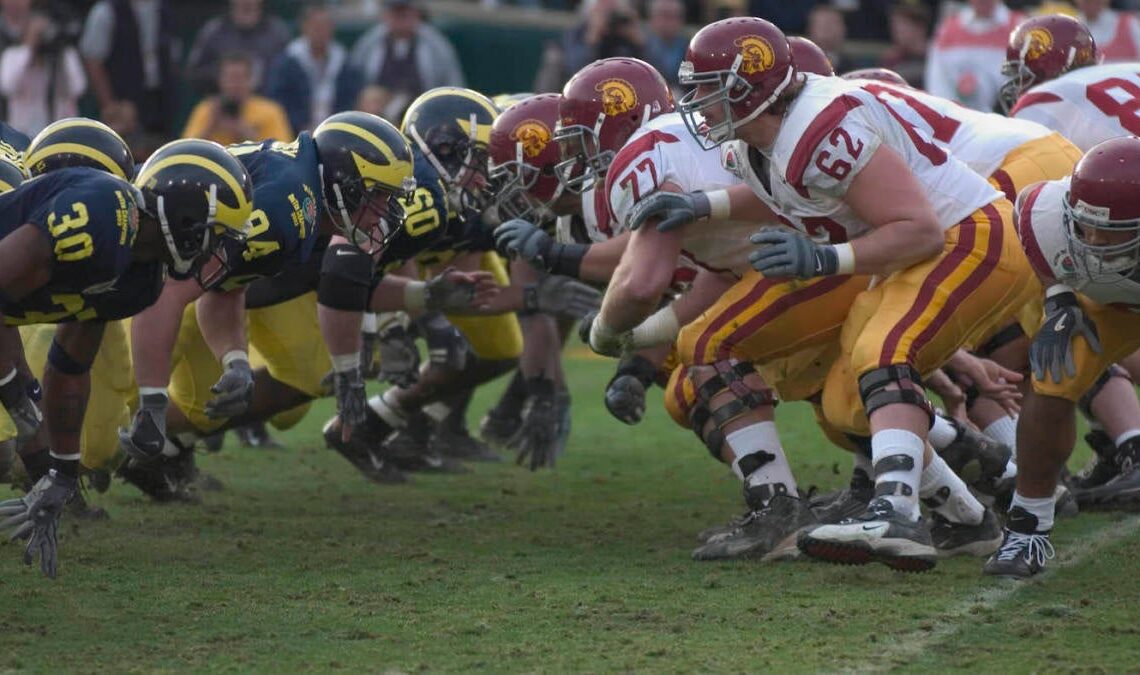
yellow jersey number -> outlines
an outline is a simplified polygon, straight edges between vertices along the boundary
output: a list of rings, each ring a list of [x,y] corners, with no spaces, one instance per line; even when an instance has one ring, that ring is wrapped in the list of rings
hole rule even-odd
[[[89,221],[89,214],[86,205],[81,202],[76,202],[71,205],[71,213],[58,214],[54,212],[48,215],[47,226],[52,237],[56,241],[54,251],[56,260],[63,262],[82,260],[92,255],[94,251],[93,239],[88,232],[73,232],[86,226]]]
[[[249,228],[247,233],[246,248],[241,255],[247,262],[274,252],[280,249],[280,243],[275,241],[262,241],[257,238],[269,229],[269,220],[263,209],[256,209],[251,214],[249,220]]]
[[[405,206],[405,230],[413,237],[421,236],[439,227],[440,219],[432,192],[428,188],[420,187],[415,190],[412,197],[412,203]]]

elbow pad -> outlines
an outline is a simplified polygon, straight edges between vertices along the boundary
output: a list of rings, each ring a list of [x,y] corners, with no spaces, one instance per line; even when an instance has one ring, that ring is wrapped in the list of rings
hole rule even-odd
[[[338,244],[329,247],[323,256],[320,278],[318,285],[318,302],[329,308],[346,311],[366,311],[369,306],[372,292],[375,287],[373,262],[370,256],[352,245]]]

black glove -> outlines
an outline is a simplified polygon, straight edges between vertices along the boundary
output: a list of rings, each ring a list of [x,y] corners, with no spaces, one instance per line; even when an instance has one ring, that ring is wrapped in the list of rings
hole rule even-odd
[[[233,359],[226,367],[224,372],[216,384],[211,387],[211,392],[215,394],[214,398],[207,402],[205,408],[206,415],[212,419],[224,419],[240,415],[246,412],[252,403],[254,386],[253,373],[249,362],[244,359]]]
[[[607,385],[605,395],[605,404],[608,411],[618,420],[630,425],[637,424],[643,418],[646,407],[646,393],[652,384],[656,375],[656,367],[644,357],[634,355],[621,361],[614,376]]]
[[[1102,350],[1096,325],[1086,317],[1075,294],[1071,292],[1063,292],[1047,298],[1044,307],[1045,320],[1031,343],[1029,354],[1031,368],[1036,379],[1044,380],[1047,373],[1051,375],[1054,383],[1059,383],[1066,377],[1076,376],[1072,345],[1076,336],[1083,336],[1094,353],[1100,354]]]
[[[379,379],[400,387],[410,387],[417,382],[420,363],[420,355],[413,336],[408,330],[406,323],[407,317],[402,313],[394,313],[380,328],[378,335],[380,355],[379,370]]]
[[[658,219],[657,230],[661,232],[668,232],[700,219],[709,217],[711,210],[710,203],[706,194],[702,192],[680,193],[660,191],[646,197],[636,204],[631,211],[629,221],[629,230],[636,230],[648,219]]]
[[[546,275],[539,281],[524,287],[524,311],[563,315],[573,318],[581,317],[598,310],[602,300],[602,293],[589,285],[561,275]]]
[[[0,518],[5,518],[0,524],[0,529],[12,528],[10,540],[29,539],[23,558],[24,564],[31,565],[38,555],[43,574],[54,579],[57,573],[58,526],[63,509],[77,488],[77,477],[64,475],[53,468],[49,473],[41,478],[25,496],[0,502]]]
[[[427,344],[430,363],[436,366],[450,370],[461,370],[465,367],[469,349],[469,343],[464,335],[440,313],[432,313],[422,316],[418,323]]]
[[[366,420],[366,395],[364,382],[359,368],[354,368],[350,370],[334,373],[334,386],[337,408],[342,424],[354,428],[363,424]]]
[[[805,279],[836,274],[838,270],[838,257],[834,247],[815,243],[802,234],[779,228],[766,228],[750,237],[750,241],[759,247],[748,256],[753,268],[767,277],[775,278],[786,277]]]
[[[553,466],[557,455],[560,426],[560,413],[557,409],[554,381],[540,376],[527,380],[528,396],[522,411],[522,425],[511,440],[511,445],[519,450],[515,462],[520,465],[528,462],[531,472],[545,466]]]
[[[38,381],[34,380],[30,383],[26,382],[19,374],[15,374],[10,381],[0,387],[0,400],[16,428],[16,442],[17,448],[21,447],[35,436],[42,422],[42,414],[35,402],[39,387]]]
[[[140,407],[133,420],[129,430],[118,429],[120,447],[131,459],[145,464],[157,460],[163,455],[167,445],[165,418],[168,401],[166,394],[156,393],[144,395],[140,398]]]

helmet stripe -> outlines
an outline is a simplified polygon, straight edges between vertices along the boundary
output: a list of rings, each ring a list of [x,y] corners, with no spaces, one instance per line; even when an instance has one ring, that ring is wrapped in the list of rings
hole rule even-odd
[[[54,154],[71,153],[83,156],[93,160],[100,164],[109,172],[125,180],[129,180],[121,168],[114,160],[104,153],[92,147],[78,143],[56,143],[36,148],[33,153],[25,157],[25,165],[30,167]]]
[[[321,125],[322,130],[335,130],[340,131],[354,135],[372,144],[391,164],[395,164],[400,161],[392,151],[388,144],[379,137],[361,126],[345,122],[327,122]]]

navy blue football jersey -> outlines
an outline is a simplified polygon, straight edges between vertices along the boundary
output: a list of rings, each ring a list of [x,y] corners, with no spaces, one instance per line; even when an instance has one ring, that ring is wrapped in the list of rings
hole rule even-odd
[[[23,153],[30,144],[30,138],[26,135],[7,124],[0,121],[0,147],[6,146],[17,153]]]
[[[232,145],[227,149],[248,169],[253,185],[253,207],[244,248],[230,253],[230,272],[219,288],[229,290],[246,285],[259,278],[272,276],[288,268],[303,265],[309,258],[316,243],[322,193],[317,149],[309,133],[303,132],[291,143],[270,141]]]
[[[100,170],[68,167],[27,181],[15,190],[0,196],[0,239],[27,223],[42,231],[53,251],[52,276],[47,284],[19,302],[5,304],[2,309],[7,324],[50,323],[66,320],[99,318],[92,299],[116,288],[118,281],[131,265],[132,247],[139,226],[134,192],[129,184]]]

